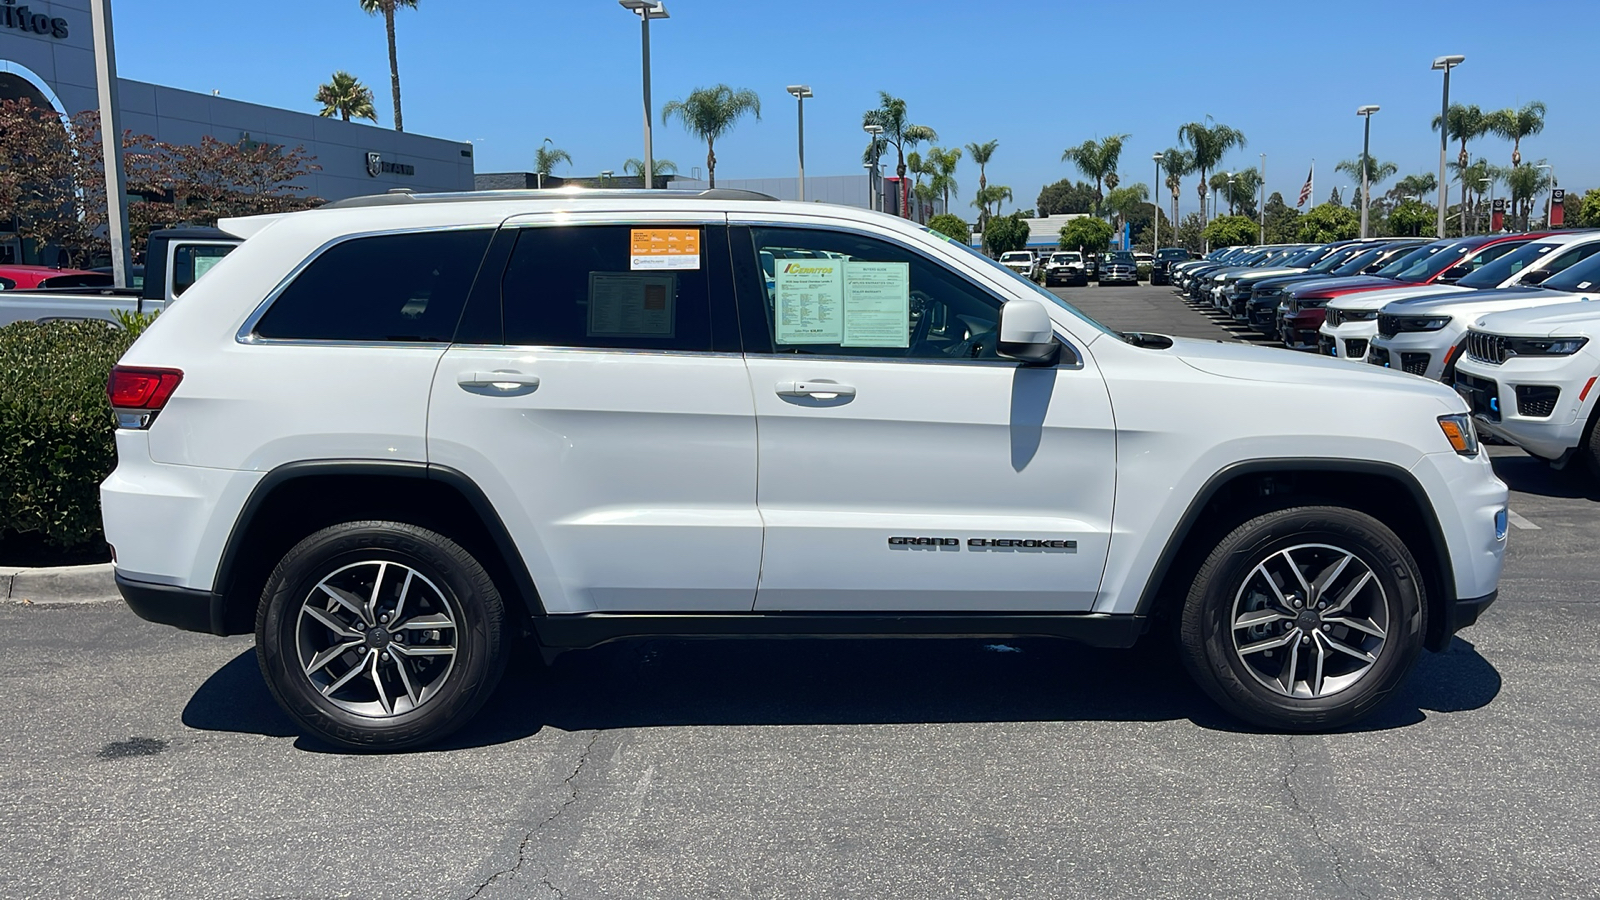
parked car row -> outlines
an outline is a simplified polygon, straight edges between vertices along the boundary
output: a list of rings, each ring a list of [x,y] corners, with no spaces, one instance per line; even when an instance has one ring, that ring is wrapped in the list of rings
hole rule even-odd
[[[1600,380],[1600,348],[1590,343],[1600,330],[1600,230],[1483,235],[1463,238],[1344,241],[1311,247],[1240,247],[1219,249],[1204,259],[1172,266],[1174,288],[1196,305],[1210,305],[1291,348],[1400,371],[1454,386],[1468,403],[1483,430],[1561,468],[1578,455],[1600,473],[1596,380]]]

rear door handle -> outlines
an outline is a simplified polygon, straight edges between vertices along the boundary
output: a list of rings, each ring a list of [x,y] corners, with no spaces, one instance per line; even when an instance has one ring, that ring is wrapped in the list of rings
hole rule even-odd
[[[853,386],[831,382],[819,381],[785,381],[776,383],[775,390],[778,395],[792,397],[811,397],[820,399],[853,398],[856,394],[856,390]]]
[[[540,379],[537,375],[507,371],[469,371],[458,373],[457,384],[464,388],[486,389],[504,392],[516,392],[537,389],[540,384]]]

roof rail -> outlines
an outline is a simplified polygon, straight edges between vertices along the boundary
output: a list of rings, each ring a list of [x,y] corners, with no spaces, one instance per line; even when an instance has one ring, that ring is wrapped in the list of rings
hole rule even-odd
[[[400,192],[392,190],[388,193],[355,197],[329,202],[318,208],[325,209],[341,209],[408,205],[420,203],[449,203],[495,201],[524,201],[532,199],[676,199],[763,201],[777,201],[775,197],[760,192],[738,189],[672,190],[570,188],[564,187],[549,189],[529,189],[427,193]]]

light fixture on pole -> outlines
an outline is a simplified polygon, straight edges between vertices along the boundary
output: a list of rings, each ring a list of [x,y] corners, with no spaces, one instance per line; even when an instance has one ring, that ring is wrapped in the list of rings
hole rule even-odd
[[[1156,260],[1156,255],[1159,250],[1159,219],[1161,214],[1160,205],[1156,201],[1159,196],[1159,190],[1161,175],[1162,154],[1158,153],[1152,155],[1155,171],[1151,195],[1154,214],[1153,218],[1152,259],[1152,268]]]
[[[1236,179],[1236,173],[1228,173],[1228,177],[1227,181],[1230,206],[1230,216],[1235,215],[1235,191],[1234,187]]]
[[[1380,110],[1379,105],[1364,105],[1358,108],[1357,114],[1365,119],[1361,170],[1361,180],[1362,202],[1360,226],[1360,238],[1368,238],[1370,175],[1370,126],[1372,114]]]
[[[1465,61],[1463,55],[1440,56],[1434,60],[1431,69],[1443,71],[1443,95],[1440,122],[1440,133],[1441,137],[1438,183],[1437,235],[1441,239],[1445,236],[1445,221],[1447,202],[1446,155],[1448,148],[1448,121],[1450,70]]]
[[[614,170],[602,170],[600,173],[601,186],[605,187],[609,185],[610,181],[614,174]]]
[[[1549,169],[1551,173],[1549,186],[1552,190],[1558,186],[1554,170],[1553,165],[1549,164],[1536,164],[1535,169]],[[1552,201],[1547,201],[1547,214],[1545,227],[1549,229],[1551,218],[1550,209],[1553,204],[1553,191],[1552,193]]]
[[[869,178],[869,209],[880,210],[880,198],[876,183],[878,175],[879,156],[881,149],[879,142],[879,137],[884,131],[883,126],[875,124],[865,124],[862,129],[870,136],[871,142],[872,158],[868,166],[870,171]]]
[[[804,141],[804,130],[803,107],[804,100],[813,96],[813,90],[807,85],[789,85],[786,91],[797,98],[798,118],[798,142],[799,174],[798,199],[803,202],[805,198]]]
[[[649,189],[654,187],[654,174],[649,24],[651,20],[670,18],[669,14],[662,0],[619,0],[620,5],[638,15],[641,19],[644,144],[644,188]]]

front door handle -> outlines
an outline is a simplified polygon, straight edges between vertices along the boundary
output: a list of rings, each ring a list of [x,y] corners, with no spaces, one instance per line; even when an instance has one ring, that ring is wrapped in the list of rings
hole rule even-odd
[[[518,392],[529,391],[539,388],[540,378],[536,375],[510,371],[468,371],[459,373],[457,379],[458,385],[464,388],[486,389],[502,392]]]
[[[775,390],[778,395],[789,397],[811,397],[819,399],[853,398],[856,394],[856,390],[853,386],[825,381],[784,381],[776,383]]]

